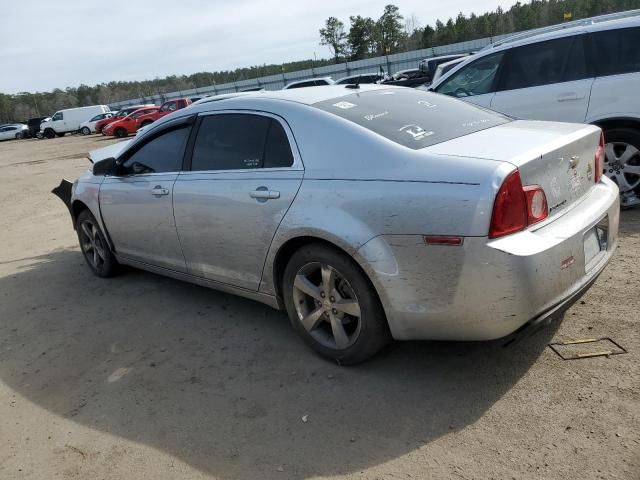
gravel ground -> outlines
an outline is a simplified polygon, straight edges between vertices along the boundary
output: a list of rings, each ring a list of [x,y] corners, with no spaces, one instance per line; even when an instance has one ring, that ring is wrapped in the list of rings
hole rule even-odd
[[[640,304],[640,209],[622,212],[620,242],[616,256],[594,286],[560,321],[508,348],[497,342],[471,344],[422,342],[399,343],[374,360],[354,368],[341,368],[317,357],[297,339],[284,314],[257,303],[132,269],[108,281],[93,277],[84,263],[64,205],[48,192],[63,178],[73,179],[87,167],[86,151],[112,143],[100,136],[68,137],[57,139],[0,143],[0,475],[0,479],[287,479],[292,478],[423,479],[640,479]],[[564,361],[546,346],[550,341],[610,336],[630,351],[624,355]]]

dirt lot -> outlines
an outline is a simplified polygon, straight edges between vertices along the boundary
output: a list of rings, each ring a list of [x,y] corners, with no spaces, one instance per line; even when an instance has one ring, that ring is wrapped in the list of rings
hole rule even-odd
[[[86,152],[112,141],[96,136],[1,143],[0,151],[0,479],[202,479],[373,478],[554,479],[640,479],[640,210],[623,212],[620,243],[614,260],[587,295],[558,323],[517,344],[504,348],[501,342],[474,344],[418,342],[398,344],[377,359],[356,368],[340,368],[313,355],[293,333],[284,314],[250,301],[138,271],[130,271],[108,281],[95,278],[84,264],[64,205],[48,192],[63,178],[73,179],[87,167]],[[546,346],[550,341],[610,336],[629,350],[627,355],[564,361]]]

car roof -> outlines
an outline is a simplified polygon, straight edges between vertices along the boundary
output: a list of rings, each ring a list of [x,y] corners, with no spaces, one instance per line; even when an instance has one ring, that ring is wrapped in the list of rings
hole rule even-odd
[[[434,89],[468,64],[487,55],[511,49],[520,46],[536,43],[563,37],[591,32],[627,28],[640,26],[640,9],[600,16],[556,25],[514,35],[489,45],[485,47],[474,55],[470,55],[457,65],[439,78],[431,85]]]
[[[242,97],[254,97],[260,99],[269,99],[289,101],[309,105],[324,101],[349,95],[360,92],[375,90],[382,90],[392,88],[404,88],[386,85],[367,84],[360,84],[358,89],[350,88],[346,85],[333,85],[306,87],[294,89],[248,92],[242,92],[226,94],[204,98],[186,108],[191,109],[212,102],[228,99]]]
[[[636,26],[640,26],[640,9],[614,14],[604,15],[546,27],[527,32],[521,32],[489,45],[482,50],[483,54],[486,51],[497,51],[531,43],[535,43],[552,39],[588,32],[616,29],[631,27]]]

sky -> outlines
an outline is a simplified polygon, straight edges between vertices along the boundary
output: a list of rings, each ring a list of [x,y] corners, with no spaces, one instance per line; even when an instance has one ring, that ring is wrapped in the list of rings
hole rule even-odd
[[[416,16],[420,26],[433,25],[436,19],[446,20],[462,11],[465,15],[509,7],[517,0],[323,0],[319,1],[235,0],[138,0],[98,2],[83,0],[39,0],[29,3],[29,8],[3,8],[0,14],[0,92],[7,93],[46,91],[119,80],[141,80],[206,71],[232,70],[238,67],[275,63],[314,58],[330,58],[330,52],[326,46],[319,45],[319,30],[329,16],[335,16],[343,21],[347,30],[350,15],[360,15],[378,18],[388,2],[397,5],[405,17]]]

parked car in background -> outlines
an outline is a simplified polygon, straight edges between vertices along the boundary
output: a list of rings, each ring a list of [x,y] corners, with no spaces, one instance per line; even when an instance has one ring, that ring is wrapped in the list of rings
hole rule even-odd
[[[470,102],[521,118],[570,122],[582,122],[596,125],[604,129],[606,157],[602,170],[620,187],[622,206],[640,205],[640,47],[640,11],[633,11],[628,18],[613,19],[609,16],[598,17],[563,28],[548,28],[539,34],[518,35],[489,46],[450,71],[431,86],[434,91],[466,100]]]
[[[87,266],[100,278],[115,274],[118,262],[247,297],[287,311],[294,328],[315,351],[343,365],[363,361],[384,347],[390,339],[490,340],[543,323],[558,315],[586,291],[608,263],[616,247],[619,216],[618,188],[600,173],[603,151],[601,130],[593,125],[522,121],[444,96],[408,88],[362,85],[357,90],[336,86],[212,97],[158,120],[129,142],[109,148],[108,153],[92,152],[93,168],[74,183],[64,182],[54,191],[67,203]]]
[[[45,138],[54,138],[56,135],[62,137],[67,133],[79,131],[81,123],[100,113],[105,113],[110,111],[109,107],[105,105],[95,105],[62,110],[55,112],[51,119],[41,123],[40,127]]]
[[[28,134],[28,129],[27,125],[21,124],[6,124],[1,126],[0,127],[0,141],[6,140],[27,138]]]
[[[294,89],[307,87],[322,86],[332,85],[336,82],[330,77],[322,77],[320,78],[316,78],[304,80],[296,81],[290,83],[286,85],[283,89]]]
[[[192,103],[190,99],[186,98],[168,100],[167,102],[163,103],[159,109],[140,116],[137,120],[139,124],[139,127],[144,127],[165,116],[173,112],[188,106]]]
[[[422,72],[423,76],[428,78],[428,82],[432,82],[434,78],[437,69],[439,65],[450,62],[450,61],[467,57],[470,54],[464,53],[466,54],[457,54],[447,55],[432,57],[424,59],[419,62],[418,69]]]
[[[374,84],[379,82],[383,79],[383,75],[379,73],[365,73],[363,74],[353,75],[346,77],[341,78],[334,83],[340,85],[351,84],[357,84],[355,83],[364,84]]]
[[[142,118],[149,114],[159,111],[160,107],[155,106],[151,107],[146,107],[140,108],[125,117],[110,123],[105,127],[103,128],[102,133],[108,136],[115,136],[119,138],[123,138],[136,133],[137,129],[142,126],[140,120]]]
[[[389,78],[382,81],[380,84],[410,87],[415,87],[429,83],[431,77],[426,76],[420,69],[407,69],[396,72]]]
[[[436,68],[431,81],[432,83],[437,81],[441,77],[449,71],[461,63],[466,60],[467,56],[462,56],[444,63],[440,63]]]
[[[27,120],[28,134],[28,138],[36,138],[41,131],[40,126],[43,121],[51,117],[35,117]]]
[[[96,132],[96,125],[98,121],[105,119],[111,119],[115,114],[115,112],[107,112],[101,113],[96,115],[89,120],[84,122],[80,126],[80,132],[84,135],[88,135]]]
[[[123,108],[115,113],[112,117],[101,120],[98,121],[95,126],[96,133],[103,133],[103,128],[110,123],[123,118],[141,108],[146,107],[155,107],[155,104],[147,104],[145,105],[136,105]]]

